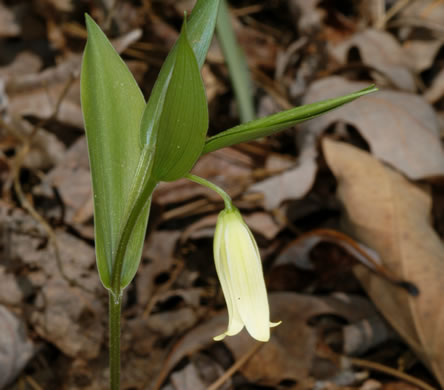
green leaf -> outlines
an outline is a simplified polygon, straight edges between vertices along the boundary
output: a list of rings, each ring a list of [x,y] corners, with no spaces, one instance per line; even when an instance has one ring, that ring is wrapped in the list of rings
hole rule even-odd
[[[128,68],[114,49],[104,34],[92,19],[86,14],[88,38],[83,57],[81,77],[81,100],[87,138],[94,196],[95,237],[97,263],[101,280],[105,287],[110,288],[114,254],[118,243],[122,222],[127,212],[127,205],[133,179],[138,166],[141,153],[141,146],[139,140],[139,125],[145,105],[143,96]],[[131,237],[125,256],[125,262],[132,270],[139,261],[146,227],[149,206],[143,210],[143,218],[139,219]]]
[[[189,172],[201,154],[205,141],[208,124],[208,110],[205,92],[198,65],[193,51],[187,40],[186,22],[185,20],[174,57],[174,65],[165,95],[163,108],[158,120],[155,125],[153,138],[156,146],[152,174],[157,181],[172,181],[182,177]]]
[[[288,110],[263,118],[240,125],[222,132],[208,139],[201,154],[205,154],[221,148],[267,136],[273,134],[290,127],[296,124],[316,117],[341,106],[367,94],[377,91],[376,86],[372,86],[348,95],[298,107]]]
[[[242,122],[247,122],[255,119],[255,113],[252,92],[252,82],[247,62],[241,47],[238,44],[233,29],[226,0],[221,0],[219,12],[216,27],[217,38],[224,54],[225,61],[228,67],[229,73],[239,110],[240,117]]]
[[[220,0],[198,0],[187,23],[187,32],[188,40],[194,52],[199,68],[203,66],[208,49],[212,39],[217,18]],[[165,60],[152,91],[143,116],[140,128],[140,141],[142,145],[148,144],[155,135],[154,129],[161,115],[168,86],[174,66],[178,45],[176,43]]]

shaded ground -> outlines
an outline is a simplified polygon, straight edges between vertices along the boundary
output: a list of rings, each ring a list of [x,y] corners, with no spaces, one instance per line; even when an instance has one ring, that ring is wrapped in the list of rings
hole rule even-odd
[[[202,157],[193,172],[218,184],[233,197],[259,242],[270,296],[272,320],[283,320],[268,343],[259,347],[244,333],[215,344],[211,339],[227,326],[227,313],[212,261],[212,237],[217,214],[224,205],[217,196],[188,181],[161,184],[155,194],[141,267],[126,295],[122,327],[123,389],[166,389],[170,390],[229,389],[405,389],[438,387],[444,383],[444,319],[441,308],[444,282],[444,157],[442,147],[444,123],[444,1],[436,0],[338,2],[310,0],[249,1],[230,2],[236,32],[249,60],[258,115],[263,116],[298,105],[340,95],[377,83],[381,91],[324,116],[264,140],[221,150]],[[127,63],[147,97],[166,54],[177,37],[184,10],[192,10],[193,1],[130,1],[4,0],[0,4],[0,232],[0,388],[11,389],[107,389],[107,295],[99,281],[95,267],[92,204],[88,161],[79,96],[79,69],[86,33],[82,15],[87,11],[101,24]],[[223,56],[215,40],[203,70],[211,116],[209,135],[237,124],[239,120]]]

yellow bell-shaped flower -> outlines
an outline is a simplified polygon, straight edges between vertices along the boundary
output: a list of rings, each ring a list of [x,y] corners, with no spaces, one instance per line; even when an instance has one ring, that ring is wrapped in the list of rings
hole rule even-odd
[[[229,317],[229,323],[227,331],[213,339],[217,341],[221,340],[227,335],[231,336],[240,332],[245,326],[250,335],[259,341],[268,341],[270,337],[270,327],[280,324],[270,322],[269,307],[261,260],[258,248],[254,238],[250,230],[243,220],[238,210],[233,207],[222,211],[219,215],[216,227],[214,242],[214,255],[216,268],[228,309]]]

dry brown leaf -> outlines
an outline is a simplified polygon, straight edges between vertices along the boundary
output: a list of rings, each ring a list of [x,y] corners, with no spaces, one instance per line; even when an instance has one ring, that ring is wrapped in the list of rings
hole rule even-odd
[[[429,103],[434,104],[438,102],[444,95],[444,69],[441,69],[441,70],[434,78],[430,87],[425,91],[424,96],[424,97]]]
[[[289,3],[290,12],[291,12],[294,19],[298,21],[298,29],[302,32],[306,33],[310,33],[317,30],[322,22],[327,13],[325,11],[318,7],[320,0],[290,0]]]
[[[428,25],[427,23],[435,23],[439,26],[442,26],[442,22],[444,18],[444,3],[439,0],[417,0],[415,1],[410,1],[407,7],[404,8],[400,13],[400,18],[407,21],[415,20],[419,23],[415,24],[419,26],[421,22]]]
[[[303,198],[313,185],[315,178],[317,169],[317,165],[314,159],[304,159],[300,164],[280,174],[271,177],[256,183],[249,188],[248,192],[258,192],[263,194],[264,198],[264,206],[266,210],[271,210],[276,208],[283,202],[287,200],[293,200]]]
[[[440,40],[411,40],[404,43],[403,48],[404,54],[408,64],[411,69],[418,73],[423,71],[429,68],[434,64],[435,58],[441,48],[444,44],[444,41]]]
[[[301,125],[302,129],[310,133],[319,134],[332,124],[336,122],[343,122],[353,125],[361,134],[369,144],[372,152],[375,156],[392,165],[412,179],[420,179],[444,174],[444,154],[440,142],[438,121],[434,110],[422,97],[407,93],[383,90],[374,94],[363,97],[352,103]],[[319,81],[312,84],[303,102],[308,103],[341,95],[355,91],[368,85],[364,83],[351,82],[339,77],[331,77]]]
[[[0,38],[11,37],[19,36],[21,32],[21,28],[19,24],[16,20],[16,18],[14,14],[8,6],[8,8],[1,3],[0,4]]]
[[[58,191],[66,209],[65,216],[66,223],[71,224],[82,224],[89,220],[93,215],[92,192],[87,147],[85,137],[80,137],[68,150],[65,154],[63,161],[48,173],[44,180],[51,186],[56,187]]]
[[[327,297],[317,297],[292,293],[274,293],[269,296],[272,320],[283,320],[280,326],[272,330],[272,336],[269,342],[264,344],[258,351],[240,370],[248,380],[255,383],[275,385],[286,379],[298,381],[308,377],[313,365],[318,337],[316,329],[308,324],[309,319],[322,315],[336,315],[344,318],[350,322],[358,321],[366,317],[369,312],[374,312],[369,303],[364,298],[342,295]],[[184,356],[188,356],[212,343],[212,337],[226,330],[228,318],[225,311],[188,333],[174,349],[167,361],[163,371],[158,380],[162,381],[168,373]],[[250,351],[256,342],[245,330],[238,335],[225,338],[224,342],[232,352],[237,360]]]
[[[324,139],[323,148],[327,162],[338,181],[338,195],[345,208],[347,225],[352,235],[379,253],[385,265],[398,275],[400,279],[411,281],[418,287],[420,295],[412,298],[405,290],[398,288],[361,267],[357,268],[356,273],[367,291],[382,313],[436,376],[440,383],[444,386],[444,313],[441,309],[444,292],[444,246],[430,224],[431,198],[426,192],[408,181],[400,174],[385,166],[367,153],[347,144]]]
[[[329,49],[331,53],[340,63],[345,64],[348,62],[351,51],[354,48],[358,50],[363,63],[378,70],[383,74],[396,86],[400,89],[412,92],[416,91],[415,80],[408,68],[409,64],[400,45],[391,34],[383,31],[369,29],[356,34],[349,39],[335,46],[330,46]]]
[[[26,328],[24,322],[17,317],[4,306],[0,305],[0,387],[1,390],[16,377],[24,368],[35,352],[35,348],[33,343],[28,337],[26,333]]]

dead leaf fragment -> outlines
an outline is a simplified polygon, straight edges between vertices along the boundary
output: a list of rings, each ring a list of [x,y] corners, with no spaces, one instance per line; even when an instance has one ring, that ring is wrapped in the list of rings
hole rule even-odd
[[[0,386],[1,389],[13,380],[22,370],[26,365],[34,353],[34,345],[27,337],[24,323],[14,315],[5,307],[0,305]]]
[[[0,38],[11,37],[18,36],[21,32],[21,28],[15,19],[14,13],[7,7],[0,3]]]
[[[444,292],[444,245],[430,224],[431,198],[426,192],[408,181],[400,174],[385,166],[367,153],[347,144],[326,139],[323,143],[323,149],[328,164],[338,181],[338,195],[345,208],[347,225],[352,235],[379,253],[385,265],[398,275],[399,279],[408,280],[417,286],[420,293],[418,297],[413,297],[362,267],[356,268],[356,274],[377,306],[386,318],[436,376],[440,383],[444,385],[444,313],[441,309]]]
[[[434,64],[435,58],[441,48],[444,44],[444,41],[440,40],[412,40],[404,43],[403,49],[406,60],[409,65],[414,71],[418,73],[423,71],[429,68]]]
[[[413,76],[408,68],[409,63],[406,58],[401,46],[394,38],[391,34],[383,31],[369,29],[354,35],[349,39],[336,46],[330,46],[330,52],[341,64],[347,64],[352,48],[357,49],[364,64],[376,69],[386,76],[394,85],[403,90],[413,92],[416,90],[415,82]]]
[[[271,293],[269,297],[272,320],[283,320],[282,324],[272,330],[272,336],[269,342],[265,343],[258,351],[240,370],[249,381],[266,385],[277,385],[283,380],[287,379],[299,381],[308,377],[313,365],[313,360],[316,354],[316,344],[318,340],[318,334],[315,328],[308,325],[308,320],[314,317],[331,314],[339,316],[350,322],[356,322],[367,316],[369,312],[374,313],[372,306],[368,301],[360,297],[339,294],[329,297],[318,297],[292,293]],[[183,358],[213,343],[212,337],[226,330],[228,318],[226,310],[191,331],[177,344],[168,358],[162,371],[157,379],[155,388],[159,388],[170,370]],[[257,342],[244,330],[238,335],[225,338],[224,342],[237,360],[247,354]]]
[[[343,122],[353,125],[361,134],[369,144],[372,152],[375,156],[392,165],[412,179],[421,179],[433,176],[439,176],[444,174],[444,156],[439,137],[439,129],[437,117],[433,109],[422,97],[407,93],[382,90],[374,94],[363,97],[347,105],[301,125],[302,129],[311,133],[318,134],[335,122]],[[312,84],[303,102],[309,103],[342,95],[361,89],[368,85],[364,83],[352,82],[340,77],[331,77],[316,82]]]
[[[272,337],[240,370],[251,382],[274,386],[285,379],[299,381],[308,377],[313,366],[313,362],[316,355],[316,345],[319,338],[315,328],[308,325],[309,319],[322,315],[334,314],[342,317],[351,322],[355,322],[362,318],[369,305],[364,299],[356,297],[348,297],[344,295],[336,297],[319,297],[290,293],[274,293],[269,296],[272,321],[281,320],[283,324],[272,330]],[[255,342],[244,330],[237,336],[224,338],[225,343],[237,359],[241,357],[251,349]]]
[[[280,174],[272,176],[262,181],[256,183],[249,188],[249,192],[258,192],[263,194],[264,198],[264,206],[266,210],[271,210],[276,208],[283,202],[287,200],[292,200],[299,199],[305,196],[312,186],[316,175],[317,165],[313,159],[305,159],[298,165]]]

